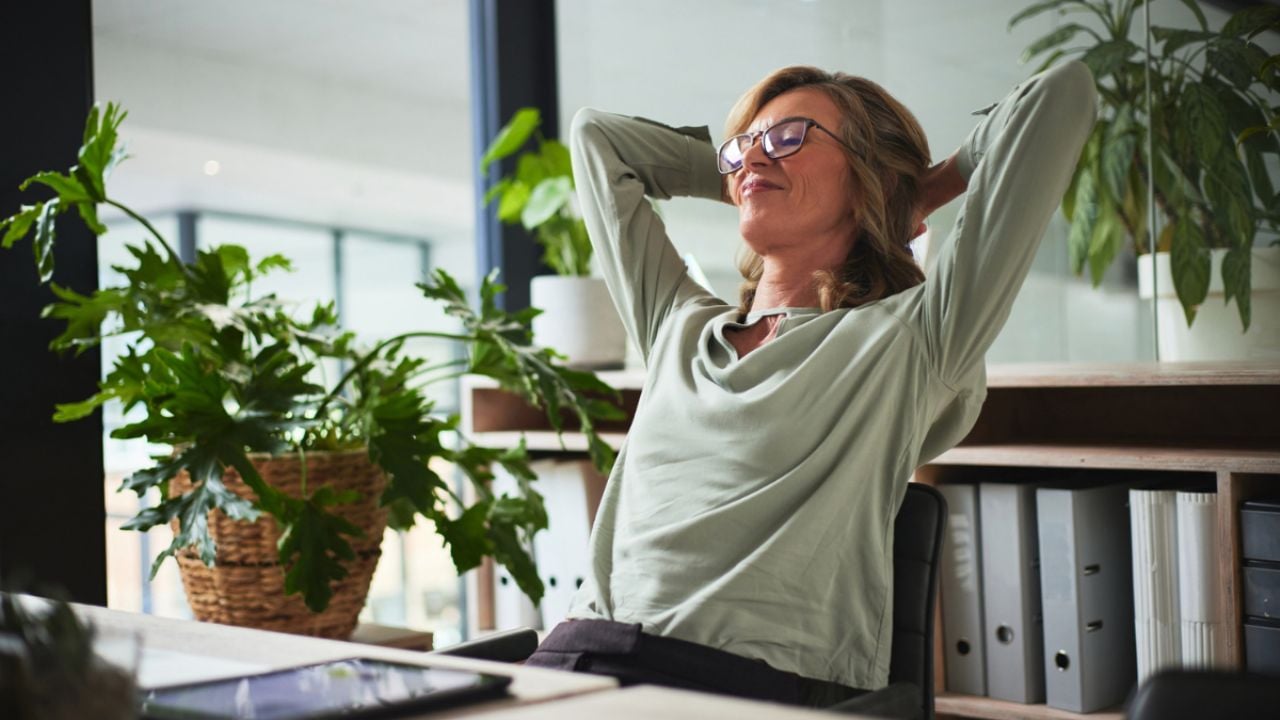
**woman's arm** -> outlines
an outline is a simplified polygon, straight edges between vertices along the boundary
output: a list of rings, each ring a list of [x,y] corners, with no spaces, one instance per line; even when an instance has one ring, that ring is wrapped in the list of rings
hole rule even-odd
[[[664,199],[676,196],[695,196],[721,200],[721,180],[716,168],[715,153],[705,129],[676,129],[648,121],[583,108],[573,118],[570,145],[579,201],[604,277],[628,332],[646,359],[661,324],[672,311],[692,301],[719,302],[687,275],[685,264],[668,239],[665,227],[645,196]]]
[[[962,377],[981,361],[1003,325],[1051,217],[1059,203],[1096,116],[1096,92],[1090,71],[1077,61],[1052,68],[1020,84],[983,119],[952,158],[931,170],[932,180],[926,180],[926,205],[965,191],[964,205],[949,238],[941,245],[937,264],[920,290],[914,312],[931,360],[946,383]]]

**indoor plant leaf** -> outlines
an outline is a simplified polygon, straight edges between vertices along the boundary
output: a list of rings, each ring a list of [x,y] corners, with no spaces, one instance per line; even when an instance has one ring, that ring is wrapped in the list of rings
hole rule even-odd
[[[1209,285],[1211,265],[1210,253],[1200,228],[1194,221],[1184,218],[1175,226],[1170,257],[1170,268],[1176,292],[1185,314],[1188,326],[1192,325],[1198,306],[1206,299]]]
[[[564,176],[546,178],[535,187],[521,213],[521,221],[526,229],[531,230],[536,228],[544,223],[557,213],[568,203],[574,191],[570,179]]]
[[[535,108],[522,108],[516,112],[510,121],[500,130],[485,152],[481,159],[481,169],[482,173],[492,162],[509,156],[518,151],[526,142],[540,123],[541,119],[539,111]]]
[[[1221,271],[1224,289],[1224,301],[1235,300],[1244,331],[1249,328],[1251,320],[1251,248],[1244,246],[1229,248],[1223,259]]]
[[[1069,41],[1079,33],[1088,29],[1077,23],[1070,23],[1057,28],[1038,39],[1026,48],[1019,61],[1025,63],[1046,51],[1057,47]]]
[[[1080,58],[1091,70],[1095,78],[1102,78],[1115,72],[1120,68],[1129,57],[1140,50],[1137,45],[1126,39],[1118,39],[1105,41],[1091,48]]]
[[[1200,83],[1188,83],[1183,89],[1178,104],[1178,119],[1190,131],[1193,147],[1200,162],[1206,165],[1212,164],[1227,142],[1227,123],[1226,112],[1211,89]]]
[[[1021,11],[1011,18],[1008,24],[1010,30],[1023,21],[1041,14],[1045,12],[1068,4],[1083,5],[1082,0],[1045,0],[1036,3]]]

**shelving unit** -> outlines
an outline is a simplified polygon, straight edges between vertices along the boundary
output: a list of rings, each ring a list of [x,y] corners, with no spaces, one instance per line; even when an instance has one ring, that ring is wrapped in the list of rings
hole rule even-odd
[[[963,442],[917,470],[915,480],[935,484],[986,473],[1007,475],[1019,467],[1031,475],[1070,470],[1112,470],[1151,473],[1200,473],[1214,480],[1218,493],[1221,566],[1225,571],[1219,594],[1226,632],[1221,651],[1228,668],[1243,666],[1239,523],[1238,506],[1245,500],[1280,491],[1280,363],[1187,363],[1183,364],[1041,365],[998,365],[988,368],[988,396],[979,419]],[[514,444],[523,433],[531,450],[559,452],[563,447],[541,413],[484,381],[469,379],[463,385],[464,426],[477,440],[500,446]],[[1117,720],[1123,716],[1119,710],[1082,715],[1049,708],[946,693],[940,631],[937,635],[937,711],[944,717],[1045,720],[1082,719]],[[602,378],[621,390],[628,414],[634,411],[644,380],[642,372],[603,373]],[[605,428],[607,441],[620,444],[627,425],[622,422]],[[565,433],[563,449],[572,452],[586,449],[581,437]]]

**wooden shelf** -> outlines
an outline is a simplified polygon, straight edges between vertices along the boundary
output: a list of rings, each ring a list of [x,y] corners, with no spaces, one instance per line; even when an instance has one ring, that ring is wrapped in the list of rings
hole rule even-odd
[[[1164,448],[1144,446],[1047,444],[1004,444],[1000,445],[962,445],[945,452],[930,463],[937,465],[950,465],[1095,469],[1184,471],[1258,473],[1280,473],[1280,450],[1205,449]]]
[[[1123,363],[1106,364],[1086,363],[1017,363],[988,365],[988,388],[1017,388],[1126,387],[1280,385],[1280,363],[1237,362]]]
[[[579,452],[588,452],[586,436],[578,432],[566,432],[560,435],[552,431],[496,431],[474,433],[470,435],[471,439],[478,444],[490,447],[501,448],[515,447],[523,436],[528,451]],[[602,432],[598,436],[616,451],[620,446],[626,434]]]
[[[1086,714],[1081,714],[1049,707],[1043,704],[1028,705],[989,698],[948,693],[939,693],[935,700],[935,709],[938,714],[949,714],[972,718],[981,718],[991,720],[1124,720],[1124,714],[1121,708]]]

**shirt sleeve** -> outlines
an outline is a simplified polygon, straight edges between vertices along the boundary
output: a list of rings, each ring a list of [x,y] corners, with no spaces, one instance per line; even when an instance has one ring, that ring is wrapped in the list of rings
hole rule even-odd
[[[955,227],[940,249],[936,266],[920,288],[915,313],[929,357],[945,383],[952,383],[967,375],[981,362],[1005,322],[1052,215],[1062,197],[1096,117],[1096,92],[1090,70],[1078,61],[1050,68],[1020,84],[979,122],[957,153],[958,168],[969,182]]]
[[[663,223],[645,196],[664,200],[678,195],[720,199],[721,180],[716,168],[715,152],[706,129],[673,128],[650,121],[584,108],[577,113],[572,121],[570,145],[578,198],[603,277],[630,337],[647,361],[659,328],[672,311],[699,300],[721,302],[689,277],[684,263],[670,241]]]

